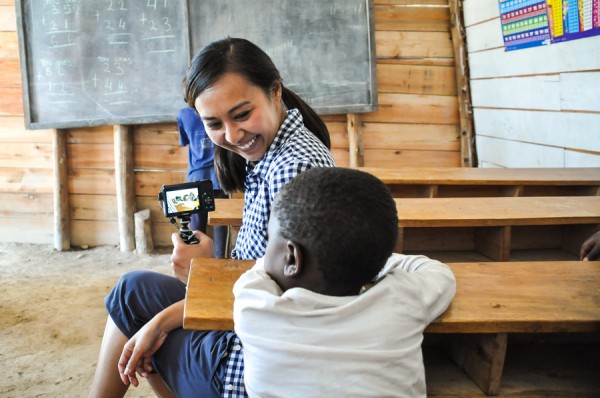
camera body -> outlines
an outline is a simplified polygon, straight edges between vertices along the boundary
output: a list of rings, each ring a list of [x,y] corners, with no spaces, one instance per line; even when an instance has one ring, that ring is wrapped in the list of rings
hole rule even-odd
[[[203,180],[201,181],[184,183],[167,185],[163,185],[161,190],[158,195],[158,200],[165,216],[169,219],[172,224],[176,224],[176,218],[180,218],[181,226],[178,230],[181,237],[187,244],[195,244],[199,243],[188,226],[190,221],[190,216],[204,211],[215,211],[215,204],[212,180]]]

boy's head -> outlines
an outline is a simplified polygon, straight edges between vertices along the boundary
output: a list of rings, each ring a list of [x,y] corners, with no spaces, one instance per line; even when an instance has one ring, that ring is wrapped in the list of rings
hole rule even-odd
[[[300,174],[282,189],[273,206],[269,223],[269,237],[265,257],[265,269],[283,290],[295,287],[303,287],[319,293],[338,296],[357,294],[361,287],[373,279],[382,268],[394,249],[398,235],[398,221],[395,203],[388,188],[374,176],[360,171],[344,168],[314,168]]]

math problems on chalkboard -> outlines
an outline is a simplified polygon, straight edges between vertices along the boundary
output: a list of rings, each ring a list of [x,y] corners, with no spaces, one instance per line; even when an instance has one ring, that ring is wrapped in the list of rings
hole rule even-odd
[[[29,126],[33,128],[58,127],[74,127],[107,124],[121,124],[172,120],[178,108],[185,105],[179,87],[189,59],[186,3],[181,0],[152,0],[136,1],[118,0],[96,1],[74,0],[49,0],[43,2],[23,1],[20,10],[23,23],[23,51],[22,58],[26,63],[26,90]]]
[[[181,82],[193,54],[210,41],[230,36],[243,37],[253,41],[267,52],[281,71],[285,84],[300,95],[320,113],[368,112],[377,109],[373,14],[373,0],[283,0],[273,1],[205,0],[196,3],[185,0],[16,0],[26,128],[63,128],[118,124],[135,124],[176,121],[177,110],[185,105],[181,89]]]

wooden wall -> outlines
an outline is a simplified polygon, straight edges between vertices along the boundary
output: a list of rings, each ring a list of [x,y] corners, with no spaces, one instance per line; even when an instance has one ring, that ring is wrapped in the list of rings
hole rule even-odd
[[[347,115],[333,115],[324,117],[332,134],[333,153],[339,166],[350,165],[349,146],[355,148],[354,162],[358,165],[394,168],[408,166],[458,166],[462,164],[458,106],[453,45],[450,33],[450,14],[448,0],[375,0],[375,21],[379,109],[375,112],[357,115],[349,122]],[[54,176],[54,130],[25,130],[24,125],[14,3],[10,0],[0,0],[0,187],[0,241],[52,244],[55,226],[53,210]],[[70,241],[72,246],[119,245],[116,199],[113,126],[61,130],[67,137],[67,161]],[[170,234],[175,230],[159,212],[156,196],[161,185],[184,181],[187,164],[187,148],[178,148],[178,135],[175,123],[135,126],[133,130],[135,179],[138,209],[150,208],[152,212],[154,243],[159,246],[170,245]],[[349,143],[349,129],[354,132]]]
[[[600,36],[592,37],[540,47],[505,52],[503,47],[498,0],[464,0],[464,7],[474,120],[477,133],[477,152],[480,167],[600,167]]]

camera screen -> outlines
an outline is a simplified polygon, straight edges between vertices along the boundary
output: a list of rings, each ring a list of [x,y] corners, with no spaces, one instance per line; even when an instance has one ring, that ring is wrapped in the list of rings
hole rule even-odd
[[[171,215],[176,213],[189,212],[200,209],[200,205],[198,188],[185,188],[183,189],[170,191],[166,191],[166,201],[168,208],[167,214]]]

